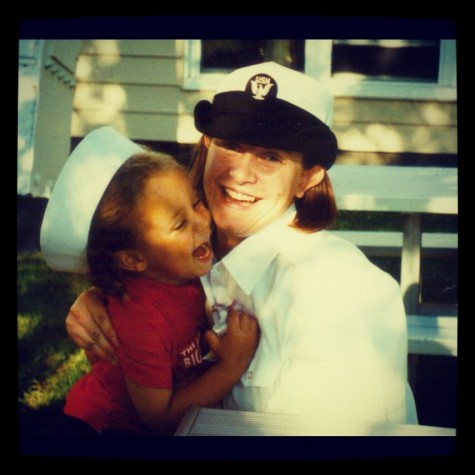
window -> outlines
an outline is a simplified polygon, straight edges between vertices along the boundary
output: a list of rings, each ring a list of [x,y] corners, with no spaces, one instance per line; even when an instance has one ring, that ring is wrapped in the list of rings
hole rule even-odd
[[[435,83],[437,82],[440,51],[440,40],[333,40],[331,74],[333,78],[345,74],[356,75],[366,79],[389,80],[425,81]]]
[[[200,67],[202,72],[214,72],[219,71],[224,72],[249,65],[272,60],[303,72],[304,68],[304,46],[305,40],[201,40],[201,60]]]
[[[455,40],[306,40],[306,72],[331,86],[335,96],[418,99],[456,100],[456,59]]]
[[[300,71],[304,71],[305,65],[305,40],[188,40],[185,55],[185,89],[214,89],[217,81],[226,73],[234,69],[261,62],[272,61]]]
[[[216,83],[223,74],[236,68],[262,61],[272,60],[306,73],[328,84],[336,96],[417,99],[456,100],[456,49],[455,40],[412,40],[406,39],[376,40],[356,40],[187,40],[185,58],[185,75],[184,88],[189,89],[205,89],[214,90]]]

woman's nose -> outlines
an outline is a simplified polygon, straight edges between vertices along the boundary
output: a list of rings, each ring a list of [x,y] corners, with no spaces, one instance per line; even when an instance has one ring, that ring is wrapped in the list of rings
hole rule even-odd
[[[242,153],[234,161],[232,167],[229,172],[229,174],[238,184],[242,184],[256,181],[256,176],[254,168],[255,164],[254,155],[251,153]]]

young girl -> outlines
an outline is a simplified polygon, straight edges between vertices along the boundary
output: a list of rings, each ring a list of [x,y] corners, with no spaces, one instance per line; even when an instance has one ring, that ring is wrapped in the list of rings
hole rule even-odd
[[[257,342],[257,324],[255,319],[235,310],[229,313],[228,332],[220,339],[211,331],[205,332],[204,295],[198,278],[208,272],[213,261],[210,243],[210,219],[208,211],[196,196],[184,170],[170,156],[142,151],[127,159],[118,169],[107,186],[92,217],[87,242],[87,260],[91,282],[102,290],[107,299],[107,305],[120,342],[117,356],[120,364],[116,366],[103,360],[94,362],[91,371],[74,385],[67,397],[64,414],[85,422],[97,431],[145,434],[172,434],[190,405],[215,406],[241,377],[253,355]],[[81,215],[87,207],[80,198],[88,195],[88,187],[95,188],[92,175],[89,182],[81,179],[80,190],[69,199],[53,193],[48,206],[60,206],[73,216]],[[47,261],[51,242],[48,238],[52,215],[47,211],[42,232],[42,243]],[[205,368],[202,349],[202,335],[218,359],[214,365]],[[85,144],[78,152],[83,162],[97,158]],[[56,239],[54,252],[58,254],[62,239]],[[75,180],[75,175],[65,167],[64,174]],[[68,240],[68,233],[62,233],[64,242]],[[92,141],[87,136],[83,142]]]

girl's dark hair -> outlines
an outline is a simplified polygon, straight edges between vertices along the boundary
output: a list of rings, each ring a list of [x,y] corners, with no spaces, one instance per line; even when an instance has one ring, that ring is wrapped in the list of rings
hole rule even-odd
[[[97,207],[92,220],[88,238],[87,251],[87,258],[89,270],[89,277],[92,284],[102,289],[107,296],[121,297],[125,295],[124,281],[134,273],[119,268],[114,254],[121,250],[135,248],[140,245],[140,202],[147,180],[152,176],[160,172],[182,168],[171,156],[159,153],[144,151],[132,156],[118,169],[105,191]]]
[[[293,225],[301,230],[309,232],[314,232],[325,229],[330,227],[336,218],[337,210],[336,202],[331,181],[325,169],[325,175],[323,180],[317,185],[311,188],[305,193],[304,197],[295,199],[295,204],[297,212]],[[206,203],[203,180],[207,151],[203,136],[195,148],[189,170],[190,177],[195,190],[200,194],[200,198]],[[311,157],[304,156],[303,159],[304,168],[309,169],[318,162]]]

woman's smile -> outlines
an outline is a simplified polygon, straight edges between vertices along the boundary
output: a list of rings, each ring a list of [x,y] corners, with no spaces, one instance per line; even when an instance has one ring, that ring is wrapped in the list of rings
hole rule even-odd
[[[208,151],[204,173],[204,187],[208,205],[218,232],[241,240],[260,230],[278,217],[292,204],[303,178],[302,157],[300,153],[277,150],[208,138]]]
[[[248,206],[260,200],[260,198],[228,187],[222,186],[221,188],[226,198],[230,201],[239,204]]]

